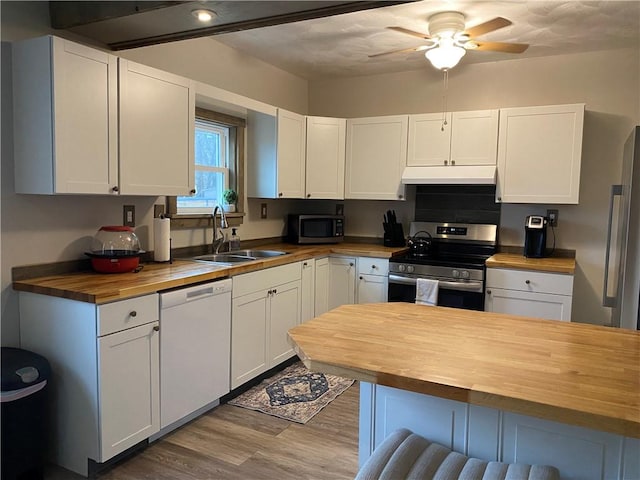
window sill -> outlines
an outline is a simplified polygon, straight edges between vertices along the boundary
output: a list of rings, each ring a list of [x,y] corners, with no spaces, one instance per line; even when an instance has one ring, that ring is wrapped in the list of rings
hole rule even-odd
[[[212,221],[212,214],[183,214],[181,215],[173,215],[170,217],[171,221],[171,228],[174,229],[213,228]],[[243,223],[243,219],[246,214],[243,212],[235,212],[231,213],[224,213],[230,228],[231,227],[235,227],[240,225]]]

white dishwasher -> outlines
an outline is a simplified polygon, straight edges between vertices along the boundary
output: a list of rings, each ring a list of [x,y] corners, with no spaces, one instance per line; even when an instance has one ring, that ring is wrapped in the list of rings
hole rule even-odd
[[[167,292],[160,294],[160,413],[161,430],[169,426],[174,428],[191,419],[190,415],[205,407],[216,406],[211,404],[230,391],[231,296],[232,281],[228,279],[217,281]]]

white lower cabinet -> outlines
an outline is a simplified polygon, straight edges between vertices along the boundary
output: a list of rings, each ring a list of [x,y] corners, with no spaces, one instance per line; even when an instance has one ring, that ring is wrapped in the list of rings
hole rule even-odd
[[[302,297],[301,318],[301,322],[305,322],[311,319],[315,316],[315,299],[316,295],[315,291],[316,277],[316,260],[313,259],[302,261],[301,270],[301,293]]]
[[[358,276],[356,296],[358,304],[371,303],[386,302],[388,298],[388,259],[361,257],[357,259],[357,268]]]
[[[615,434],[514,413],[384,386],[360,382],[360,409],[359,464],[363,464],[388,435],[398,428],[407,428],[433,442],[438,443],[466,455],[488,461],[550,465],[559,468],[561,479],[600,480],[628,480],[640,478],[640,464],[637,453],[640,446],[640,440]]]
[[[345,257],[331,256],[329,259],[329,280],[328,309],[330,310],[342,305],[355,303],[356,257]]]
[[[388,259],[369,257],[354,257],[332,256],[328,260],[329,268],[328,310],[345,304],[386,302],[388,298]]]
[[[329,261],[328,257],[320,258],[315,260],[315,288],[314,311],[314,315],[318,316],[328,311],[329,309],[329,286],[330,282]]]
[[[235,388],[293,356],[294,352],[287,339],[287,331],[300,323],[302,302],[301,271],[301,262],[290,264],[240,275],[233,277],[232,306],[231,361],[231,389]]]
[[[158,432],[160,424],[159,403],[159,320],[158,295],[154,294],[101,305],[25,292],[19,292],[20,312],[21,348],[34,351],[48,359],[52,368],[50,395],[53,443],[55,447],[49,452],[52,462],[82,475],[88,474],[88,460],[102,463]]]
[[[571,321],[573,275],[567,274],[527,271],[496,268],[488,268],[487,273],[485,303],[485,311],[565,321]]]

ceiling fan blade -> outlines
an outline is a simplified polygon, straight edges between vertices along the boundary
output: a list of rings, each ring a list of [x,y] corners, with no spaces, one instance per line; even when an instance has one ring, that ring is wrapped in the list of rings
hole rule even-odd
[[[512,24],[512,22],[502,17],[496,17],[496,18],[481,24],[475,26],[465,30],[464,34],[469,35],[469,38],[473,38],[499,29],[508,26]]]
[[[405,52],[420,51],[428,49],[428,47],[426,46],[418,46],[420,47],[415,47],[397,50],[389,51],[381,53],[369,55],[369,58],[371,58],[392,54],[403,53]]]
[[[522,53],[528,49],[529,45],[527,44],[507,43],[501,42],[482,42],[474,41],[473,43],[478,46],[472,50],[483,51],[492,51],[510,53]]]
[[[403,27],[392,26],[386,28],[402,33],[414,36],[423,39],[430,39],[431,37],[427,34],[425,34],[411,30],[403,28]]]

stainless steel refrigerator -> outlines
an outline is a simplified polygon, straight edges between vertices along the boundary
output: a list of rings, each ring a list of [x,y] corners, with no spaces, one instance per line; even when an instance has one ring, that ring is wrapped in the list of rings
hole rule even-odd
[[[609,212],[609,218],[603,296],[603,306],[612,307],[611,326],[633,329],[640,329],[640,313],[639,309],[640,299],[640,126],[635,126],[624,146],[622,174],[620,184],[612,185]]]

